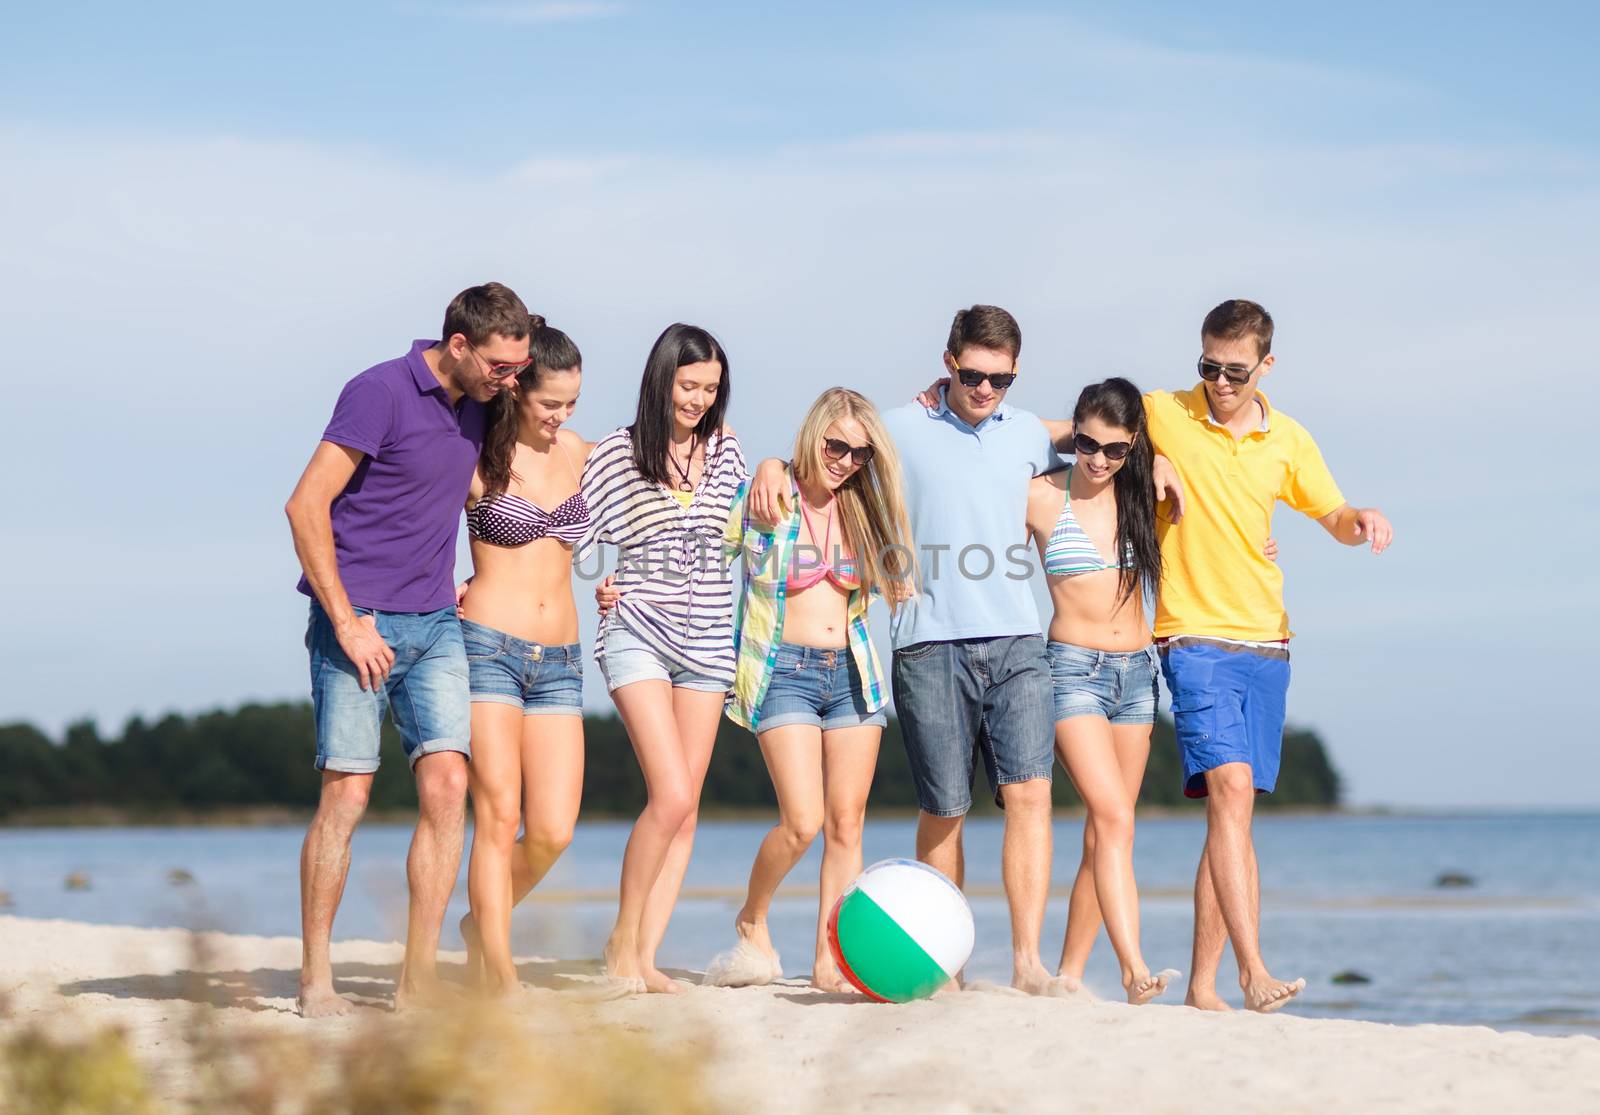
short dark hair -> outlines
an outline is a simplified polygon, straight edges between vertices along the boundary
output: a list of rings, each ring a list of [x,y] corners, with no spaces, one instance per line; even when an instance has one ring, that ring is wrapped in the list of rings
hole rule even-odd
[[[458,332],[474,345],[486,344],[495,334],[515,341],[529,336],[530,316],[524,303],[509,287],[497,282],[490,282],[463,290],[451,300],[444,317],[441,340],[446,342]]]
[[[1019,357],[1021,344],[1020,328],[1015,318],[1007,311],[997,306],[978,304],[957,312],[953,320],[947,343],[947,350],[952,357],[958,357],[962,350],[970,346],[1006,352],[1015,360]]]
[[[1242,299],[1230,299],[1213,308],[1206,316],[1202,324],[1201,336],[1234,343],[1247,337],[1253,337],[1257,343],[1258,357],[1263,358],[1270,353],[1274,327],[1272,316],[1258,302]]]

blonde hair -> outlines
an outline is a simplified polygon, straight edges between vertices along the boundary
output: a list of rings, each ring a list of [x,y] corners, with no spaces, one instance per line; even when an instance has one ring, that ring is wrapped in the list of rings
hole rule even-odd
[[[866,432],[875,453],[869,462],[855,471],[836,491],[837,513],[846,543],[854,556],[863,591],[879,591],[894,610],[900,595],[893,590],[895,582],[910,587],[915,581],[915,557],[903,490],[903,474],[898,454],[873,404],[859,393],[839,386],[823,391],[803,419],[795,443],[793,465],[797,481],[820,480],[824,470],[822,444],[829,426],[842,418],[854,419]]]

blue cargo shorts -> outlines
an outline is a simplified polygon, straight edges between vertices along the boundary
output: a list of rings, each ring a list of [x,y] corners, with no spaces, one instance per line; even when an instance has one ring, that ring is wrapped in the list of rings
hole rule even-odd
[[[1248,763],[1257,792],[1273,791],[1280,766],[1290,668],[1288,649],[1233,646],[1176,640],[1161,650],[1162,668],[1171,696],[1177,740],[1182,759],[1185,797],[1207,797],[1205,773],[1230,762]]]

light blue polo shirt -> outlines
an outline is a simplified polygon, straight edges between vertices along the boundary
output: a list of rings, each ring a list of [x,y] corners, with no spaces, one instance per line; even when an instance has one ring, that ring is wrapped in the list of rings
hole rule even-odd
[[[942,391],[939,404],[933,411],[914,403],[887,411],[882,417],[904,463],[908,510],[921,573],[920,593],[897,612],[892,625],[892,644],[896,650],[922,642],[1037,634],[1042,630],[1029,580],[1035,563],[1025,521],[1031,478],[1063,465],[1042,422],[1034,414],[1003,403],[975,428],[947,408]]]

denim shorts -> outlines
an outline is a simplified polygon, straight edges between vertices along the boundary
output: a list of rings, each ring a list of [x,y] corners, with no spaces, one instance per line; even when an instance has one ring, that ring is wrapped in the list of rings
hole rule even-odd
[[[725,692],[731,687],[726,682],[670,661],[652,649],[620,622],[609,622],[603,636],[603,654],[599,661],[609,693],[631,683],[649,680],[668,681],[673,687],[706,692]]]
[[[525,641],[493,628],[463,619],[460,623],[468,661],[471,701],[509,704],[521,708],[525,715],[582,715],[582,648],[577,644],[551,646]]]
[[[1208,796],[1205,773],[1227,763],[1242,762],[1250,765],[1257,792],[1273,791],[1280,766],[1287,691],[1291,675],[1287,646],[1281,650],[1230,646],[1208,643],[1181,643],[1161,651],[1162,665],[1171,697],[1177,740],[1184,767],[1184,795],[1193,798]]]
[[[386,711],[391,712],[412,767],[424,754],[452,750],[470,756],[470,717],[467,663],[460,625],[453,607],[429,613],[396,613],[356,607],[355,614],[374,617],[378,633],[394,652],[394,664],[384,684],[362,690],[357,672],[334,636],[333,625],[319,603],[312,602],[305,642],[310,656],[313,707],[317,738],[316,769],[350,773],[373,773],[379,766],[381,724]]]
[[[1098,716],[1114,724],[1151,724],[1156,719],[1158,657],[1153,646],[1135,652],[1106,652],[1051,640],[1047,648],[1054,693],[1055,720],[1059,721],[1078,716]]]
[[[1042,635],[918,643],[894,652],[892,672],[895,703],[921,810],[935,816],[960,816],[970,809],[976,750],[981,751],[997,805],[1001,786],[1038,779],[1051,780],[1054,762],[1050,672]]]
[[[868,725],[882,727],[888,722],[884,711],[868,712],[863,694],[864,686],[852,655],[848,649],[825,649],[782,643],[777,647],[773,671],[757,715],[757,732],[795,724],[819,726],[824,731]]]

